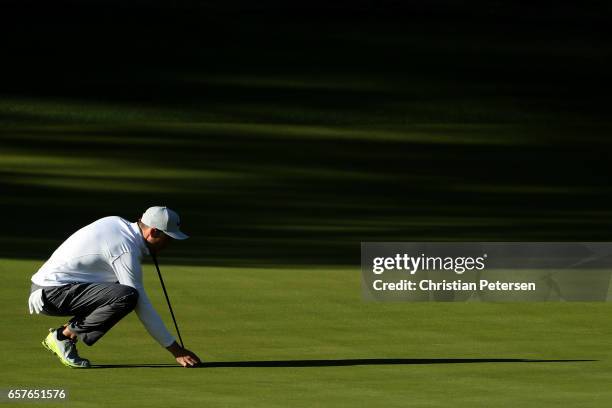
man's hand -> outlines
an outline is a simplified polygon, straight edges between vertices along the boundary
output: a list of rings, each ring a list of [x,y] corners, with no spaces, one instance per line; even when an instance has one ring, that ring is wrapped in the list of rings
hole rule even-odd
[[[189,350],[181,347],[175,342],[166,348],[174,355],[177,362],[184,367],[194,367],[200,365],[201,361],[197,355]]]

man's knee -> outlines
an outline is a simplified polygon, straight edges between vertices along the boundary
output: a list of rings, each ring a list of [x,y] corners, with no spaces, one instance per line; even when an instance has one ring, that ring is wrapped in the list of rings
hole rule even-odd
[[[139,295],[138,291],[134,288],[129,286],[120,284],[118,300],[125,304],[126,308],[129,308],[129,310],[133,310],[137,303]]]

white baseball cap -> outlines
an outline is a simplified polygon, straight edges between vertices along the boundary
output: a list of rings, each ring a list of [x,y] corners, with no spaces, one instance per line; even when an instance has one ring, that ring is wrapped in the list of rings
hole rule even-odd
[[[147,209],[140,220],[148,226],[160,230],[172,238],[179,240],[183,240],[189,238],[189,236],[180,231],[180,217],[176,212],[164,206],[155,206]]]

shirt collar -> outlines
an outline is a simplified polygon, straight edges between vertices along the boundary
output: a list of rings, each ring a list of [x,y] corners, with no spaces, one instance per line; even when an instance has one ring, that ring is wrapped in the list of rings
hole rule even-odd
[[[144,255],[150,255],[150,253],[143,235],[137,223],[138,222],[134,222],[129,224],[131,229],[135,236],[141,250]]]

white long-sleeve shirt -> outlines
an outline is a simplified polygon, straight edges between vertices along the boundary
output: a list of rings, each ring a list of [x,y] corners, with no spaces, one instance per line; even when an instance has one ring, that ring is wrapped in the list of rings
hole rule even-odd
[[[141,262],[142,256],[150,254],[137,224],[116,216],[111,216],[100,219],[80,229],[61,244],[46,263],[32,276],[31,281],[40,286],[59,286],[70,283],[93,282],[115,282],[135,288],[139,294],[138,301],[135,310],[139,318],[151,336],[161,345],[166,347],[172,344],[175,340],[152,305],[144,289]]]

